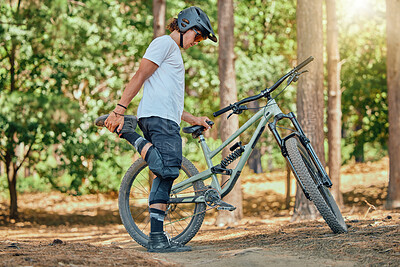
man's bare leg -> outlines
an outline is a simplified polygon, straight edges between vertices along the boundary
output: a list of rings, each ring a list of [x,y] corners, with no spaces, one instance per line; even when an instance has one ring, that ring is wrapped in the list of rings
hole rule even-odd
[[[146,144],[142,149],[140,153],[141,157],[145,160],[145,159],[147,152],[152,145],[150,142]]]

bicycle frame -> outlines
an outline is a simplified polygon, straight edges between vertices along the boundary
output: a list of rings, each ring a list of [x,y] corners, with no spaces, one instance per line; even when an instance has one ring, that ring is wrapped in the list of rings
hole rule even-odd
[[[176,194],[190,187],[193,182],[212,178],[211,187],[219,192],[221,197],[225,196],[232,190],[238,179],[244,166],[262,133],[268,121],[274,116],[274,121],[269,124],[269,128],[278,144],[284,157],[292,170],[297,181],[308,199],[309,197],[287,153],[285,143],[287,139],[297,136],[317,168],[322,178],[315,181],[318,187],[324,185],[328,187],[333,186],[325,170],[311,145],[309,140],[304,133],[294,114],[291,111],[288,115],[283,114],[279,107],[270,94],[284,81],[289,77],[288,85],[292,82],[297,80],[304,71],[299,73],[298,71],[312,61],[314,57],[309,57],[282,77],[272,86],[263,90],[260,94],[246,98],[232,105],[232,104],[214,113],[214,116],[218,116],[232,109],[236,114],[240,114],[240,105],[265,97],[268,99],[267,105],[250,118],[250,119],[216,149],[211,151],[206,143],[203,135],[199,136],[201,145],[208,169],[177,184],[172,187],[171,193]],[[212,159],[248,128],[260,119],[261,119],[249,143],[244,146],[244,150],[237,165],[234,169],[217,169],[217,165],[213,166]],[[290,119],[296,131],[281,139],[276,127],[277,122],[285,118]],[[184,197],[170,198],[169,203],[190,203],[205,202],[204,196],[196,196],[194,197]],[[221,188],[218,180],[216,174],[224,174],[224,171],[229,171],[230,179],[225,187]]]
[[[190,187],[193,182],[201,180],[206,180],[212,178],[211,187],[218,191],[222,198],[232,190],[238,179],[244,166],[253,150],[267,123],[272,117],[276,117],[279,113],[283,115],[281,110],[274,99],[270,99],[265,107],[260,110],[254,115],[232,135],[217,148],[215,150],[211,151],[206,142],[203,135],[200,135],[200,143],[206,162],[208,169],[177,184],[172,187],[172,194],[177,194],[183,190]],[[230,179],[224,188],[222,190],[216,175],[212,170],[213,164],[211,160],[241,134],[245,131],[252,125],[257,122],[261,117],[261,119],[249,143],[244,146],[244,151],[238,163],[230,175]],[[200,202],[204,202],[204,196],[199,196],[197,197],[187,197],[171,198],[169,203],[179,203]]]
[[[257,142],[263,132],[268,121],[273,117],[275,118],[268,126],[289,165],[297,181],[307,198],[310,198],[297,174],[290,159],[287,154],[285,145],[285,141],[293,136],[297,136],[317,168],[323,179],[314,182],[319,186],[324,185],[328,187],[333,186],[325,170],[321,164],[314,150],[311,145],[309,140],[305,135],[294,114],[291,111],[288,115],[283,114],[274,99],[269,99],[267,105],[250,118],[250,119],[216,149],[211,151],[206,142],[203,135],[199,136],[201,146],[208,168],[208,169],[181,182],[173,186],[171,190],[172,194],[177,194],[185,189],[191,187],[192,183],[201,180],[212,179],[211,186],[214,189],[221,195],[221,198],[225,196],[232,190],[238,179],[244,166],[247,161]],[[221,188],[216,173],[213,169],[212,159],[252,125],[261,119],[249,143],[244,146],[244,151],[238,163],[235,168],[231,170],[230,178],[224,188]],[[285,118],[290,119],[296,131],[281,139],[281,137],[276,129],[277,122]],[[170,198],[169,203],[196,203],[205,202],[204,196],[192,196],[190,197],[182,197]]]

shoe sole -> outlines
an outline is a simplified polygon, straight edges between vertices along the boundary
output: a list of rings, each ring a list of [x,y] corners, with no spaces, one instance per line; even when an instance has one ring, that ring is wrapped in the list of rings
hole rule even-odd
[[[99,117],[95,120],[94,124],[99,127],[105,127],[104,123],[106,119],[107,119],[109,115],[103,115]],[[124,115],[124,117],[129,118],[131,118],[137,121],[137,117],[133,115]]]
[[[106,119],[107,119],[109,115],[103,115],[99,117],[95,120],[95,125],[99,127],[103,127],[105,126],[104,123]]]

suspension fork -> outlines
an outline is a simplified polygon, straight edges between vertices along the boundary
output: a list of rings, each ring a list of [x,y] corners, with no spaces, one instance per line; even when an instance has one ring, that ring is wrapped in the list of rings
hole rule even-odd
[[[332,183],[329,177],[317,156],[309,140],[306,136],[299,123],[296,118],[295,113],[291,112],[287,114],[280,114],[276,115],[273,122],[268,125],[275,139],[280,147],[282,154],[288,161],[292,170],[294,171],[293,165],[288,157],[286,149],[285,142],[287,139],[292,137],[296,135],[305,148],[307,152],[312,160],[321,176],[321,181],[316,181],[319,186],[323,184],[328,187],[332,187]],[[290,119],[296,131],[282,139],[276,129],[276,125],[278,121],[279,121],[285,118]],[[304,187],[297,177],[296,177],[300,185],[304,192]],[[294,175],[297,176],[297,174]]]
[[[286,115],[282,113],[275,115],[273,122],[268,124],[268,126],[281,150],[281,153],[288,163],[290,168],[293,173],[296,180],[303,192],[306,197],[306,198],[310,200],[310,197],[308,193],[305,189],[305,187],[301,180],[300,180],[291,160],[288,155],[285,144],[284,145],[285,140],[282,139],[279,133],[276,129],[276,125],[278,121],[284,118],[290,118]],[[292,136],[293,134],[289,135]]]

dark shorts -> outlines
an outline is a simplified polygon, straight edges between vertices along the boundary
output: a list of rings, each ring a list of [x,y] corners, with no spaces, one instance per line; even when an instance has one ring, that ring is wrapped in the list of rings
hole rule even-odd
[[[178,124],[174,121],[158,117],[148,117],[146,118],[139,118],[138,124],[143,133],[144,137],[149,141],[157,148],[161,155],[165,167],[181,167],[182,157],[182,140],[180,134],[180,128]]]

